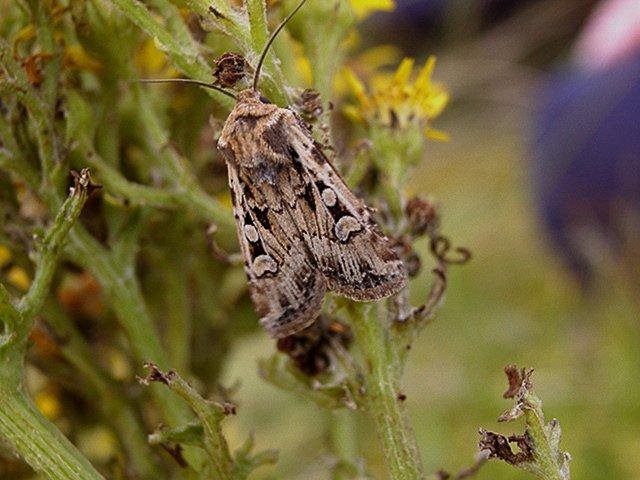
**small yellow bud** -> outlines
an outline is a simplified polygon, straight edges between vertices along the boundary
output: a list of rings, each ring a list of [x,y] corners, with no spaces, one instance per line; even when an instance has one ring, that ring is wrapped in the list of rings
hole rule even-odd
[[[7,278],[9,282],[18,289],[22,291],[27,291],[31,283],[31,280],[26,272],[23,268],[16,266],[11,267],[7,274]]]

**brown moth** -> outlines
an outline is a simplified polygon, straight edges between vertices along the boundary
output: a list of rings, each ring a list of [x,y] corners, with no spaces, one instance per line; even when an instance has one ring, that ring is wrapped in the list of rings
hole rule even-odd
[[[239,92],[236,97],[236,104],[225,123],[217,145],[226,160],[239,241],[245,261],[245,270],[249,280],[251,296],[262,325],[272,337],[280,338],[295,334],[314,322],[320,313],[325,294],[328,290],[358,301],[376,300],[396,293],[406,285],[405,267],[371,217],[369,209],[351,192],[312,137],[309,127],[293,110],[276,106],[264,98],[257,88],[260,69],[269,47],[282,27],[303,4],[303,0],[270,36],[256,69],[252,87]]]

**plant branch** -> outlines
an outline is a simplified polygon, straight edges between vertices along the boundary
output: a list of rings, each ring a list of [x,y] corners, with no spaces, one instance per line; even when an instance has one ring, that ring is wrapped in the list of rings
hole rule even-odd
[[[64,339],[60,344],[60,351],[62,355],[77,371],[90,387],[95,396],[95,400],[105,421],[113,423],[113,427],[121,443],[128,454],[127,461],[132,471],[144,479],[156,479],[161,477],[154,453],[148,443],[145,428],[130,401],[119,385],[114,382],[98,363],[94,355],[75,325],[61,309],[57,301],[48,301],[43,310],[43,315],[54,331],[55,337]]]
[[[498,458],[543,480],[566,480],[570,479],[569,464],[571,457],[568,453],[560,450],[561,431],[559,423],[555,418],[546,424],[542,407],[542,401],[533,392],[530,378],[533,370],[518,369],[515,365],[509,365],[504,368],[509,380],[509,387],[503,396],[507,398],[515,398],[515,405],[497,419],[501,422],[508,422],[513,421],[521,417],[525,417],[525,430],[523,435],[513,435],[508,437],[481,429],[479,446],[481,451],[487,451],[490,458]],[[520,451],[514,454],[509,443],[515,443]]]
[[[366,368],[364,374],[364,392],[360,400],[374,421],[382,445],[389,473],[394,480],[413,480],[424,477],[424,472],[414,433],[408,420],[400,385],[400,361],[397,354],[396,346],[392,345],[383,326],[385,321],[384,304],[377,304],[374,308],[370,305],[350,305],[351,325],[356,343],[361,350]]]
[[[39,413],[29,399],[21,390],[10,389],[5,385],[0,385],[0,436],[7,439],[24,460],[35,470],[51,480],[105,480],[57,428]]]
[[[203,442],[204,448],[211,462],[214,478],[222,480],[234,480],[233,470],[234,464],[228,445],[221,429],[221,422],[229,414],[235,412],[235,407],[229,404],[220,404],[206,400],[174,371],[164,373],[155,364],[149,363],[145,366],[150,369],[150,375],[141,381],[146,384],[153,382],[159,382],[166,385],[186,401],[196,414],[200,421],[203,429]]]
[[[60,165],[59,155],[52,132],[54,128],[52,117],[47,110],[47,106],[29,82],[24,71],[13,57],[11,48],[4,39],[0,39],[0,67],[6,72],[6,76],[2,80],[15,93],[17,97],[27,108],[31,114],[38,142],[39,156],[43,173],[40,191],[42,195],[50,195],[55,192],[54,169]]]
[[[15,308],[12,304],[7,291],[0,286],[0,320],[4,325],[3,340],[0,344],[0,436],[6,438],[26,462],[39,472],[54,480],[81,479],[94,480],[103,478],[56,427],[40,414],[23,391],[22,381],[24,354],[28,334],[48,292],[62,244],[79,214],[91,188],[90,178],[87,169],[77,176],[69,196],[62,206],[51,228],[45,236],[36,260],[36,274],[29,290]]]
[[[36,263],[37,267],[33,281],[28,291],[18,304],[18,308],[23,316],[27,320],[21,329],[21,334],[25,337],[31,329],[35,316],[40,310],[49,291],[49,287],[55,271],[60,252],[70,230],[80,214],[91,190],[95,187],[92,183],[88,169],[83,169],[81,173],[76,176],[74,186],[70,189],[70,193],[60,209],[54,221],[52,228],[47,232],[38,249]]]
[[[112,256],[83,229],[76,227],[71,231],[69,243],[65,249],[65,254],[91,273],[99,281],[108,297],[117,316],[129,339],[135,356],[140,363],[152,361],[161,365],[168,365],[168,359],[155,325],[150,316],[132,265],[114,262]],[[187,411],[174,395],[164,389],[154,387],[152,390],[166,419],[174,426],[187,419]]]

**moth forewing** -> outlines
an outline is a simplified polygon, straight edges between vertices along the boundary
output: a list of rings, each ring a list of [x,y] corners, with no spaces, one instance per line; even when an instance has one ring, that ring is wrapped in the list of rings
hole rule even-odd
[[[406,285],[406,273],[403,265],[371,218],[366,207],[348,188],[314,141],[307,126],[294,112],[265,102],[257,90],[247,89],[237,95],[238,102],[225,123],[218,145],[227,161],[239,239],[251,288],[251,295],[263,325],[273,337],[283,337],[301,330],[317,319],[327,289],[356,300],[374,300],[394,294]]]

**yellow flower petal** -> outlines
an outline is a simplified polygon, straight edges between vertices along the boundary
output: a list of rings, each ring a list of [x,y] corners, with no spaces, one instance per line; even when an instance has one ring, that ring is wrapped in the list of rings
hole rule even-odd
[[[120,352],[116,350],[110,350],[108,358],[108,368],[111,374],[116,380],[123,381],[128,379],[132,376],[130,366],[125,356]]]
[[[428,105],[424,105],[423,108],[429,118],[434,118],[440,115],[448,103],[449,101],[449,93],[443,90],[433,93],[428,99]]]
[[[393,79],[393,83],[397,85],[403,85],[407,84],[413,70],[414,60],[410,58],[404,58],[397,69]]]
[[[143,42],[135,56],[134,61],[140,72],[146,75],[158,75],[164,68],[167,64],[167,60],[166,56],[156,45],[152,39],[148,39]]]
[[[412,58],[404,58],[393,74],[381,72],[373,76],[369,82],[370,87],[368,91],[358,77],[350,70],[345,70],[345,79],[358,101],[359,105],[352,106],[344,111],[350,118],[382,126],[400,129],[413,127],[424,128],[428,121],[439,115],[448,103],[449,95],[442,86],[432,83],[431,76],[435,63],[435,57],[430,57],[420,71],[415,81],[412,82],[414,62]],[[434,132],[435,137],[440,139],[444,136]]]
[[[8,281],[15,287],[22,291],[28,291],[31,281],[28,275],[25,270],[20,267],[14,266],[8,271],[7,276]]]
[[[98,72],[102,69],[102,64],[97,60],[91,56],[86,51],[81,45],[77,44],[78,45],[70,45],[64,48],[64,61],[65,65],[83,70]]]
[[[448,142],[450,139],[450,135],[446,132],[439,130],[435,129],[429,127],[429,128],[425,129],[425,137],[430,140],[438,141],[443,142]]]
[[[436,57],[432,55],[428,58],[423,67],[420,71],[414,85],[418,88],[424,88],[428,87],[431,82],[431,78],[436,62]]]
[[[394,0],[350,0],[351,5],[359,19],[361,19],[373,12],[378,11],[391,11],[395,8],[395,4]]]
[[[51,392],[45,390],[40,392],[35,395],[34,400],[36,406],[41,413],[46,417],[51,420],[55,419],[60,415],[61,411],[61,406],[59,401],[57,397]]]
[[[6,246],[2,245],[0,245],[0,268],[1,268],[7,264],[11,259],[12,255],[10,251]]]
[[[310,61],[308,57],[304,53],[301,47],[300,50],[296,56],[295,63],[296,68],[300,74],[305,84],[309,86],[313,85],[313,73]]]
[[[400,50],[396,45],[384,44],[372,47],[366,50],[357,57],[356,62],[358,65],[362,65],[373,71],[383,66],[395,64],[399,60],[400,54]]]
[[[343,114],[350,120],[355,123],[365,123],[365,121],[361,114],[359,109],[352,105],[347,105],[343,107]]]
[[[369,105],[369,100],[366,94],[365,86],[361,81],[355,74],[355,73],[348,68],[344,69],[344,75],[348,85],[354,95],[363,106]]]
[[[77,441],[79,449],[91,460],[98,462],[105,463],[113,458],[117,451],[117,440],[109,429],[103,426],[95,426],[80,431],[77,435]]]

